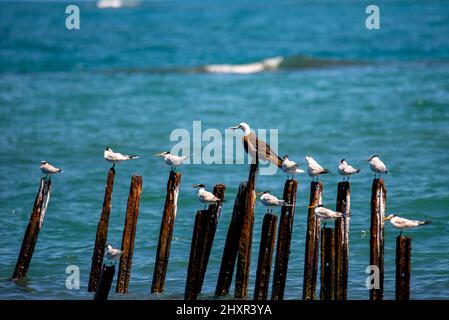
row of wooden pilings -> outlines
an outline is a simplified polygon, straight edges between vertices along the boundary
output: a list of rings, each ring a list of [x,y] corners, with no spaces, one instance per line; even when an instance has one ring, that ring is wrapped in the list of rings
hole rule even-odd
[[[304,265],[303,300],[315,300],[319,264],[321,260],[320,274],[321,278],[320,300],[347,300],[348,274],[350,207],[350,183],[346,181],[338,184],[336,211],[345,213],[344,217],[336,220],[333,228],[321,226],[320,220],[315,217],[313,206],[322,203],[323,182],[312,182],[311,186],[307,224]],[[240,183],[237,194],[223,252],[215,293],[217,297],[229,295],[235,269],[234,299],[248,299],[255,202],[255,189],[258,164],[251,164],[248,181]],[[297,193],[297,181],[289,178],[284,185],[283,199],[294,205],[282,207],[277,229],[278,217],[270,213],[266,213],[263,220],[253,300],[268,300],[273,255],[276,251],[271,294],[271,300],[283,300],[288,268]],[[195,300],[201,292],[223,202],[197,212],[195,217],[184,297],[189,300]],[[111,168],[108,174],[102,211],[97,230],[88,287],[88,292],[95,292],[94,300],[107,300],[115,272],[115,266],[103,263],[107,238],[115,169]],[[383,300],[384,238],[384,220],[386,204],[386,190],[383,179],[374,179],[372,184],[370,246],[370,265],[374,267],[372,285],[370,289],[370,300]],[[161,224],[151,289],[151,293],[164,293],[165,281],[169,259],[181,179],[181,174],[170,170],[167,186],[167,194]],[[119,264],[116,293],[127,293],[130,279],[134,244],[142,185],[142,176],[132,176],[121,247],[123,251]],[[26,276],[37,239],[50,198],[51,180],[42,179],[25,235],[13,276],[14,281],[19,281]],[[397,240],[396,259],[396,300],[408,300],[410,293],[410,282],[411,238],[399,236]],[[212,193],[224,201],[226,186],[217,183]],[[278,232],[276,243],[276,228]]]

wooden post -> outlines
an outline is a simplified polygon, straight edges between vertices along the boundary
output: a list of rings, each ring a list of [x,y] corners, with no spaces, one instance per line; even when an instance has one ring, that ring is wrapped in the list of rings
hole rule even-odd
[[[132,260],[136,230],[139,208],[140,198],[142,187],[142,176],[133,176],[131,180],[130,193],[129,193],[125,223],[122,240],[122,244],[121,249],[123,252],[120,259],[116,291],[118,293],[127,293],[128,291],[129,281],[131,272]]]
[[[107,182],[105,188],[105,193],[102,212],[97,228],[96,238],[92,258],[92,262],[91,269],[88,286],[88,292],[96,292],[97,283],[99,279],[104,256],[104,252],[107,239],[109,218],[110,214],[111,207],[111,203],[113,188],[113,184],[115,175],[115,171],[113,167],[111,167],[108,173]]]
[[[335,244],[334,229],[330,228],[323,228],[321,231],[321,281],[320,300],[334,300],[335,269],[334,265],[335,261]]]
[[[108,300],[108,297],[111,285],[114,277],[115,271],[115,265],[106,266],[104,263],[101,270],[100,276],[96,290],[95,297],[94,295],[94,300],[101,301]]]
[[[208,211],[203,223],[204,236],[201,239],[202,248],[199,263],[199,273],[198,290],[198,294],[201,294],[202,287],[204,280],[211,251],[219,218],[221,214],[222,203],[223,202],[226,188],[226,186],[222,184],[218,184],[214,186],[213,194],[220,199],[221,199],[221,203],[209,205]]]
[[[274,245],[276,232],[276,228],[277,216],[272,214],[267,213],[264,217],[262,228],[262,232],[261,237],[259,251],[258,264],[256,276],[256,281],[254,293],[254,300],[266,300],[268,295],[270,277],[272,262],[272,258],[274,250]]]
[[[288,264],[290,252],[290,248],[296,202],[297,184],[296,180],[291,179],[286,181],[284,188],[283,199],[288,203],[294,206],[283,206],[281,210],[281,216],[279,226],[276,254],[273,279],[272,300],[283,300],[288,268]]]
[[[165,280],[169,258],[172,238],[177,209],[177,201],[179,192],[181,177],[181,173],[176,173],[172,170],[170,172],[167,184],[167,191],[165,205],[161,225],[157,251],[154,270],[151,292],[154,293],[160,293],[164,292],[165,284]]]
[[[256,176],[258,168],[258,162],[256,158],[256,162],[250,165],[250,171],[247,186],[247,190],[245,204],[245,209],[243,218],[243,222],[241,234],[239,241],[239,245],[236,276],[235,291],[235,299],[246,299],[248,295],[250,265],[252,242],[254,215],[255,204],[256,200],[255,191]]]
[[[304,270],[303,293],[303,300],[315,300],[316,294],[316,289],[318,266],[318,260],[320,229],[320,220],[315,217],[314,208],[308,208],[308,217],[305,252]],[[323,186],[322,182],[313,182],[311,184],[310,199],[309,206],[314,206],[322,203],[322,196]]]
[[[410,300],[410,289],[411,267],[411,243],[412,241],[410,237],[398,236],[396,243],[396,300]]]
[[[217,296],[225,296],[229,294],[233,274],[238,251],[239,240],[242,228],[244,208],[245,204],[245,196],[247,192],[247,182],[242,182],[239,187],[237,195],[234,204],[233,212],[230,224],[228,230],[221,263],[215,294]]]
[[[384,179],[374,179],[372,184],[371,207],[371,216],[370,239],[370,265],[379,267],[379,288],[375,288],[370,289],[370,300],[383,300],[384,265],[384,217],[386,205],[386,189],[384,185]]]
[[[335,222],[335,300],[346,300],[347,298],[348,263],[349,245],[349,233],[350,211],[350,182],[345,181],[338,183],[337,202],[336,211],[341,212],[345,214],[345,218],[338,218]]]
[[[51,188],[51,180],[48,180],[41,178],[39,188],[35,200],[32,213],[27,226],[22,243],[20,251],[12,278],[15,281],[19,281],[26,277],[31,261],[34,250],[43,221],[50,198]]]
[[[200,293],[202,288],[209,258],[214,239],[216,229],[221,212],[222,203],[209,205],[208,210],[201,210],[197,212],[192,238],[192,242],[188,268],[185,292],[185,299],[191,300],[195,300]],[[218,184],[214,187],[213,194],[223,201],[226,187],[222,184]]]
[[[187,274],[184,299],[187,300],[196,300],[199,290],[198,291],[199,273],[199,262],[201,255],[201,244],[203,240],[202,236],[204,235],[202,227],[203,225],[204,218],[207,214],[209,210],[199,210],[196,214],[192,237],[191,247],[188,267]]]

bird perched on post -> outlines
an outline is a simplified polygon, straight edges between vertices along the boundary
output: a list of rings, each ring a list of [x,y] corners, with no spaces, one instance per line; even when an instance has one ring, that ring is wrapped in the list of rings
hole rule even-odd
[[[287,173],[287,177],[288,179],[290,174],[291,175],[294,177],[295,174],[299,174],[304,173],[304,170],[300,169],[298,164],[295,162],[289,159],[288,155],[284,155],[282,165],[282,171],[285,173]]]
[[[133,160],[139,158],[138,156],[134,155],[124,155],[120,153],[116,152],[113,152],[111,148],[107,147],[106,148],[104,151],[104,158],[106,161],[114,163],[112,168],[114,168],[116,163],[120,163],[122,161]]]
[[[110,243],[106,243],[105,247],[106,251],[106,257],[111,263],[112,265],[112,261],[117,262],[115,261],[119,260],[123,252],[123,251],[116,249],[114,249]]]
[[[51,180],[51,175],[64,172],[61,169],[57,168],[45,161],[41,161],[41,165],[40,166],[41,172],[45,174],[45,178],[46,180],[49,176]]]
[[[266,143],[258,138],[251,130],[247,123],[242,122],[238,125],[234,127],[230,127],[229,129],[234,130],[240,129],[245,133],[242,139],[245,151],[254,159],[269,161],[275,165],[279,168],[282,168],[283,161],[275,152],[271,150],[270,146]]]
[[[324,207],[320,204],[318,205],[312,206],[308,206],[308,208],[314,208],[314,212],[316,217],[321,220],[322,220],[326,223],[328,221],[333,221],[344,216],[344,214],[343,213],[334,211],[330,209]]]
[[[338,173],[343,176],[343,182],[345,178],[345,175],[348,179],[349,182],[349,177],[353,174],[361,172],[360,171],[360,169],[357,169],[347,163],[345,159],[342,159],[339,164]]]
[[[256,193],[256,195],[261,195],[259,199],[264,206],[267,207],[267,213],[271,213],[273,209],[273,207],[284,206],[292,206],[294,205],[288,203],[284,200],[279,199],[275,196],[270,194],[269,191],[264,191],[260,193]]]
[[[305,159],[308,164],[308,174],[313,180],[316,176],[318,182],[318,177],[323,174],[329,173],[331,171],[325,168],[324,168],[320,165],[309,155],[305,157]]]
[[[208,205],[213,204],[217,204],[221,202],[221,199],[217,197],[212,193],[205,190],[205,185],[203,184],[195,184],[194,183],[193,188],[198,188],[198,192],[197,197],[199,201],[205,204],[205,210],[207,206]]]
[[[174,155],[169,152],[162,152],[164,153],[155,154],[155,156],[160,156],[164,157],[164,161],[167,165],[171,166],[171,170],[175,171],[176,167],[182,165],[184,161],[190,157],[190,155],[186,156],[178,156]]]
[[[396,228],[400,230],[400,232],[399,236],[403,235],[402,234],[403,230],[412,228],[428,224],[432,223],[431,222],[431,220],[421,221],[415,220],[411,220],[404,218],[398,216],[393,214],[391,214],[385,218],[385,220],[389,220],[392,225]]]
[[[375,174],[375,179],[377,176],[378,173],[380,179],[381,174],[385,174],[388,173],[387,167],[386,166],[380,159],[378,155],[374,155],[368,159],[366,160],[370,162],[370,168]]]

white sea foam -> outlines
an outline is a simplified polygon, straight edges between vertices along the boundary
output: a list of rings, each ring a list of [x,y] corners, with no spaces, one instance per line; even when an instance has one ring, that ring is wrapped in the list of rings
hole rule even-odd
[[[97,4],[97,8],[103,9],[106,8],[114,8],[129,7],[133,7],[138,5],[140,1],[136,0],[98,0]]]
[[[274,57],[263,60],[262,61],[248,64],[232,65],[228,64],[224,64],[206,65],[204,68],[206,72],[215,73],[223,73],[244,74],[248,74],[262,72],[268,70],[276,70],[285,58],[281,57]]]

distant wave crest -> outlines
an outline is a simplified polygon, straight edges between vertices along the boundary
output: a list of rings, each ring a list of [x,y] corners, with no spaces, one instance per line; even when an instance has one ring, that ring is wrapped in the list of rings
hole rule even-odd
[[[136,0],[98,0],[97,3],[97,8],[102,9],[109,8],[113,8],[115,9],[123,7],[134,7],[138,5],[140,1]]]

